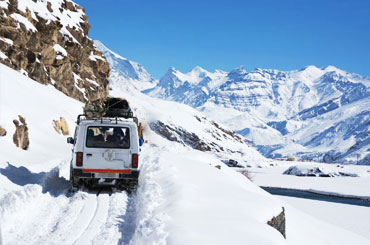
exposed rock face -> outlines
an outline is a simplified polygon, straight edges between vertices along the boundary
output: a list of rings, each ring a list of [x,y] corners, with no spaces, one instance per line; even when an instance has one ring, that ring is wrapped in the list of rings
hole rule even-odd
[[[271,226],[277,230],[286,238],[285,220],[285,210],[283,206],[283,209],[281,213],[277,216],[272,218],[271,220],[266,223]]]
[[[29,146],[30,141],[29,143],[28,128],[25,119],[20,114],[19,117],[19,121],[15,119],[13,122],[16,128],[16,130],[13,136],[13,141],[16,146],[24,150],[27,150]]]
[[[54,128],[58,134],[69,135],[69,130],[68,125],[66,121],[63,117],[59,117],[61,118],[58,120],[53,120],[53,124]]]
[[[199,138],[196,134],[188,132],[185,129],[177,127],[167,125],[160,121],[156,122],[158,123],[151,123],[150,125],[151,129],[155,131],[167,139],[171,141],[182,143],[183,145],[187,145],[195,149],[202,151],[211,151],[212,148],[206,143]]]
[[[204,123],[209,126],[204,133],[208,134],[209,138],[204,138],[204,135],[200,137],[200,136],[193,132],[190,132],[183,128],[179,126],[173,125],[169,125],[161,121],[152,122],[149,126],[154,131],[171,141],[177,142],[190,147],[197,150],[202,151],[225,152],[234,153],[239,152],[224,146],[225,141],[237,142],[243,144],[241,137],[231,132],[224,129],[219,125],[212,121],[208,121],[205,117],[200,118],[196,116],[195,118],[200,122]]]
[[[108,88],[109,66],[101,52],[96,49],[93,42],[88,36],[90,26],[83,8],[74,3],[67,0],[50,0],[46,1],[38,0],[29,1],[19,0],[0,0],[0,62],[16,70],[20,70],[31,78],[43,84],[50,84],[67,95],[81,101],[92,100],[97,98],[104,97],[108,94]]]
[[[5,129],[0,126],[0,138],[2,136],[6,136],[7,132]]]

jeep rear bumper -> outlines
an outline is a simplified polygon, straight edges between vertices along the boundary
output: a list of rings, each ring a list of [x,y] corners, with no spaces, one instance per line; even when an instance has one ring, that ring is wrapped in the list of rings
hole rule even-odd
[[[123,169],[73,169],[73,175],[74,177],[83,178],[91,178],[89,179],[96,178],[102,178],[98,176],[101,173],[116,173],[116,177],[112,179],[138,179],[140,171],[139,170]]]

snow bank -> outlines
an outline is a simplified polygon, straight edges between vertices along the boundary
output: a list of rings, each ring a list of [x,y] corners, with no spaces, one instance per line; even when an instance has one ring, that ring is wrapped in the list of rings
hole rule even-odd
[[[267,225],[267,221],[282,212],[281,202],[260,189],[244,176],[223,165],[220,169],[214,166],[223,164],[210,154],[194,151],[190,151],[183,147],[178,147],[168,144],[166,146],[156,147],[145,147],[144,166],[138,192],[138,226],[131,242],[135,244],[285,244],[284,238],[278,231]]]

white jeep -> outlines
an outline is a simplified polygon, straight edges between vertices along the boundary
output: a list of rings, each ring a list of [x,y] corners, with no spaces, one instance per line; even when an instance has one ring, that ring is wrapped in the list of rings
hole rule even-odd
[[[79,188],[82,186],[110,185],[124,189],[131,190],[136,187],[140,171],[139,158],[139,140],[137,122],[128,119],[118,118],[81,119],[81,114],[78,118],[74,136],[67,139],[67,142],[74,145],[72,152],[72,159],[70,169],[70,180],[74,188]]]

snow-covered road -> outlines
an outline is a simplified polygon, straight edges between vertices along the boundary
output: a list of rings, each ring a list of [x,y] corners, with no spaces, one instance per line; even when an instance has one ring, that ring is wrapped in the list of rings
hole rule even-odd
[[[117,191],[110,192],[110,188],[99,189],[81,190],[73,194],[68,191],[69,186],[67,178],[69,163],[65,161],[48,172],[33,173],[24,166],[16,167],[8,163],[6,167],[0,169],[0,177],[12,191],[5,193],[0,193],[0,211],[3,240],[3,244],[130,244],[131,240],[135,240],[135,244],[144,244],[145,240],[161,244],[167,236],[163,229],[161,218],[154,215],[153,210],[161,203],[161,192],[160,187],[153,178],[159,169],[158,160],[159,153],[154,148],[154,152],[142,154],[143,167],[141,172],[140,185],[136,193],[129,195],[125,192]]]
[[[89,244],[93,243],[98,244],[104,243],[116,244],[121,239],[123,230],[126,230],[124,219],[127,214],[126,210],[131,210],[128,206],[132,202],[125,192],[109,193],[102,193],[98,195],[92,191],[92,192],[79,191],[72,195],[68,193],[68,189],[56,194],[51,188],[45,193],[45,187],[46,181],[42,184],[28,184],[4,195],[0,200],[0,211],[2,218],[1,222],[4,244]],[[56,177],[65,181],[64,177]],[[53,180],[58,182],[58,178]]]

